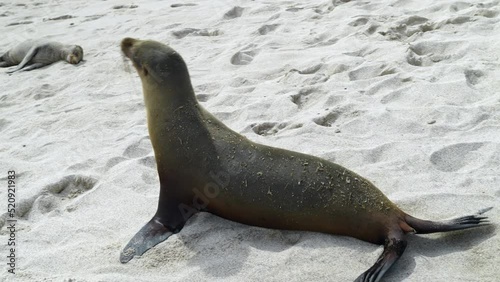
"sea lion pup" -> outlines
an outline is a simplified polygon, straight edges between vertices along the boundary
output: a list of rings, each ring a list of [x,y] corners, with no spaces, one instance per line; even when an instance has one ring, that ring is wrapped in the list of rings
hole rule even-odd
[[[16,65],[18,66],[11,70],[7,71],[7,73],[12,73],[18,71],[28,71],[48,65],[61,60],[65,60],[71,64],[78,64],[83,58],[83,48],[77,45],[64,45],[58,42],[49,41],[43,40],[28,40],[19,44],[4,54],[0,58],[0,67],[8,67]]]
[[[142,81],[149,133],[156,159],[160,183],[159,203],[156,214],[129,242],[120,255],[120,262],[125,263],[181,230],[190,216],[199,211],[206,211],[227,219],[250,225],[279,229],[315,231],[349,236],[373,243],[385,245],[383,253],[374,265],[355,280],[357,281],[378,281],[403,252],[406,246],[405,233],[432,233],[471,228],[487,224],[486,217],[479,215],[490,209],[486,209],[477,214],[439,222],[421,220],[404,213],[370,182],[357,174],[341,166],[317,157],[255,143],[228,128],[202,107],[196,100],[187,67],[180,55],[171,48],[158,42],[124,38],[121,44],[122,51],[133,63]]]

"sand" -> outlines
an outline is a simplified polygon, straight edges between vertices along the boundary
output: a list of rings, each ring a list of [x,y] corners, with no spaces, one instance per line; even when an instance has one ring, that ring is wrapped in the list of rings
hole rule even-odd
[[[232,129],[257,142],[319,156],[352,169],[376,184],[388,197],[409,214],[426,219],[445,219],[472,213],[493,205],[488,214],[495,225],[500,221],[500,1],[375,0],[371,1],[256,1],[192,0],[188,2],[160,0],[114,1],[10,1],[0,0],[0,51],[5,51],[24,40],[41,37],[84,47],[85,61],[76,66],[61,62],[42,69],[9,75],[0,69],[0,244],[1,280],[10,281],[352,281],[375,262],[383,248],[356,239],[309,232],[270,230],[231,222],[206,213],[192,217],[182,231],[124,266],[117,259],[122,248],[156,211],[159,184],[154,157],[148,135],[140,80],[130,64],[120,55],[119,41],[126,36],[166,42],[181,53],[188,65],[199,102]],[[497,281],[500,276],[500,237],[495,226],[446,234],[410,236],[407,251],[387,274],[384,281]],[[10,169],[16,172],[16,275],[8,273],[7,174]]]

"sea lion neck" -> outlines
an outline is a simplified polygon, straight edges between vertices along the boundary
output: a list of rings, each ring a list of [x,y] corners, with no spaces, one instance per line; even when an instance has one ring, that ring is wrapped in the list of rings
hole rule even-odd
[[[186,157],[186,154],[176,149],[181,144],[192,144],[197,140],[201,143],[203,139],[208,142],[209,138],[204,125],[199,106],[190,83],[171,83],[161,84],[143,83],[143,90],[147,116],[148,130],[153,147],[156,156],[164,156],[157,159],[157,166],[166,169],[170,168],[174,169],[177,165],[179,159]]]
[[[143,77],[143,91],[145,103],[148,110],[148,112],[156,112],[157,115],[166,110],[163,114],[170,115],[169,111],[173,111],[181,107],[190,107],[195,108],[198,104],[190,80],[182,79],[177,79],[176,77],[172,77],[162,81],[156,81],[147,83],[146,84]]]

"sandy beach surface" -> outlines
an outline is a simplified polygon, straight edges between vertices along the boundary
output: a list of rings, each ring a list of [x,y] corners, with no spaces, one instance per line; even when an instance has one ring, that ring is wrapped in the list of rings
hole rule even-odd
[[[500,1],[402,0],[347,1],[305,0],[290,1],[168,0],[106,1],[0,0],[0,53],[27,39],[44,38],[84,47],[85,59],[77,66],[59,62],[41,69],[9,75],[0,69],[0,280],[10,281],[352,281],[375,262],[383,247],[351,238],[310,232],[284,231],[247,226],[202,212],[190,219],[182,231],[124,266],[118,260],[121,249],[156,211],[159,187],[155,160],[148,134],[141,83],[131,64],[120,54],[119,43],[125,37],[153,39],[170,45],[182,55],[188,66],[197,97],[202,105],[231,128],[253,141],[318,156],[345,166],[370,180],[404,211],[420,218],[438,220],[469,214],[493,205],[488,215],[494,226],[444,234],[408,236],[408,249],[382,281],[500,281],[500,237],[496,226],[500,220]],[[8,171],[16,171],[15,275],[9,273],[8,184]]]

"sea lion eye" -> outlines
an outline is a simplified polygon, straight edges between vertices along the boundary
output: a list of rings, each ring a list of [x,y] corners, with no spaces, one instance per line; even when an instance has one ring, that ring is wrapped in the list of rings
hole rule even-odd
[[[143,67],[143,72],[145,76],[147,76],[149,72],[148,72],[147,68]]]

